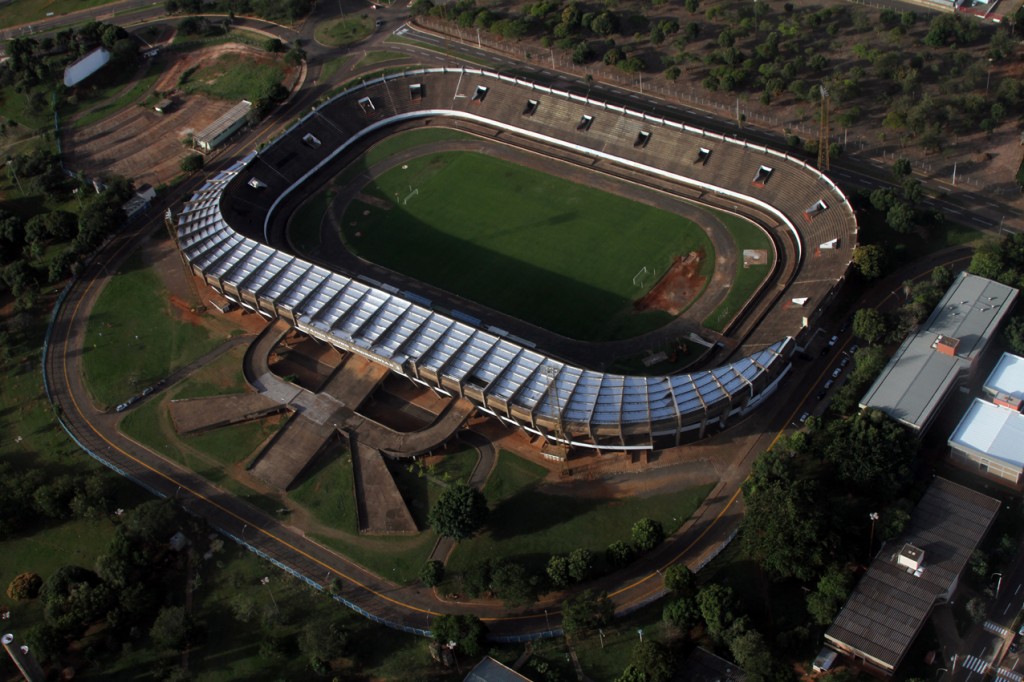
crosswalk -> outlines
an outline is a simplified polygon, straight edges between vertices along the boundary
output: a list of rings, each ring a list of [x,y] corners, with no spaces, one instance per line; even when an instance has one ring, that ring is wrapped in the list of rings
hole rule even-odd
[[[1022,682],[1024,679],[1024,675],[1021,674],[1009,669],[1003,668],[999,668],[996,675],[995,682]]]
[[[987,631],[1001,637],[1005,637],[1011,633],[1010,630],[991,621],[986,621],[982,627]]]
[[[974,672],[982,674],[986,673],[990,664],[986,661],[972,655],[968,655],[963,661],[963,667]]]

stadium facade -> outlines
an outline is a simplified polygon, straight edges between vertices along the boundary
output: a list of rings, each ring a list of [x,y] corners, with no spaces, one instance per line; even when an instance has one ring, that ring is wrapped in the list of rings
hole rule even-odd
[[[483,411],[526,430],[579,447],[615,450],[653,447],[656,438],[678,443],[684,433],[702,433],[762,404],[787,373],[797,341],[845,276],[856,239],[856,220],[845,196],[828,178],[796,158],[676,122],[490,72],[447,68],[420,70],[372,80],[337,95],[307,115],[274,142],[213,177],[187,201],[177,220],[179,247],[193,271],[224,296],[269,318],[281,317],[309,336],[386,365],[393,371],[443,393],[468,398]],[[275,222],[312,183],[334,174],[339,161],[391,126],[410,123],[456,127],[558,151],[669,185],[696,202],[713,200],[760,224],[790,257],[760,294],[769,298],[762,317],[745,338],[758,347],[740,360],[706,371],[665,376],[629,376],[576,367],[476,317],[453,310],[443,312],[423,297],[382,282],[335,272],[272,245]]]

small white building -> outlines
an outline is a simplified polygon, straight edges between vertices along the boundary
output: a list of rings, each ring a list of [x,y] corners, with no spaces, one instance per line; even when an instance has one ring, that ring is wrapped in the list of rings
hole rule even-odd
[[[252,107],[252,103],[243,99],[240,103],[231,108],[202,131],[194,136],[194,144],[204,151],[210,151],[237,131],[246,123],[248,114]]]
[[[65,68],[63,80],[65,87],[71,87],[77,85],[92,75],[104,66],[110,61],[112,55],[107,49],[100,47],[87,54],[77,61]]]

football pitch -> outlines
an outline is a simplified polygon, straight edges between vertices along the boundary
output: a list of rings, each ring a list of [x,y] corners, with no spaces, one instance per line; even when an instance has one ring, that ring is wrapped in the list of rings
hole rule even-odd
[[[345,244],[360,257],[570,338],[593,341],[627,338],[665,325],[672,317],[661,311],[634,311],[633,302],[643,296],[677,256],[699,251],[703,258],[701,274],[709,278],[716,260],[711,243],[699,225],[677,215],[545,173],[474,152],[444,152],[417,157],[382,174],[364,188],[364,197],[353,201],[344,214],[342,231]],[[646,267],[648,275],[636,278]]]

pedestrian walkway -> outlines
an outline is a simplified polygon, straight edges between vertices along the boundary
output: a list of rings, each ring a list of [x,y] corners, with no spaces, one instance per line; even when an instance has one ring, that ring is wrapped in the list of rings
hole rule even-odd
[[[991,621],[986,621],[982,627],[987,631],[1003,638],[1011,634],[1010,630]]]
[[[972,655],[968,655],[963,662],[963,667],[974,672],[985,675],[990,665],[990,663],[982,659],[976,657]]]
[[[995,682],[1022,682],[1024,679],[1024,675],[1005,668],[999,668],[996,675]]]

